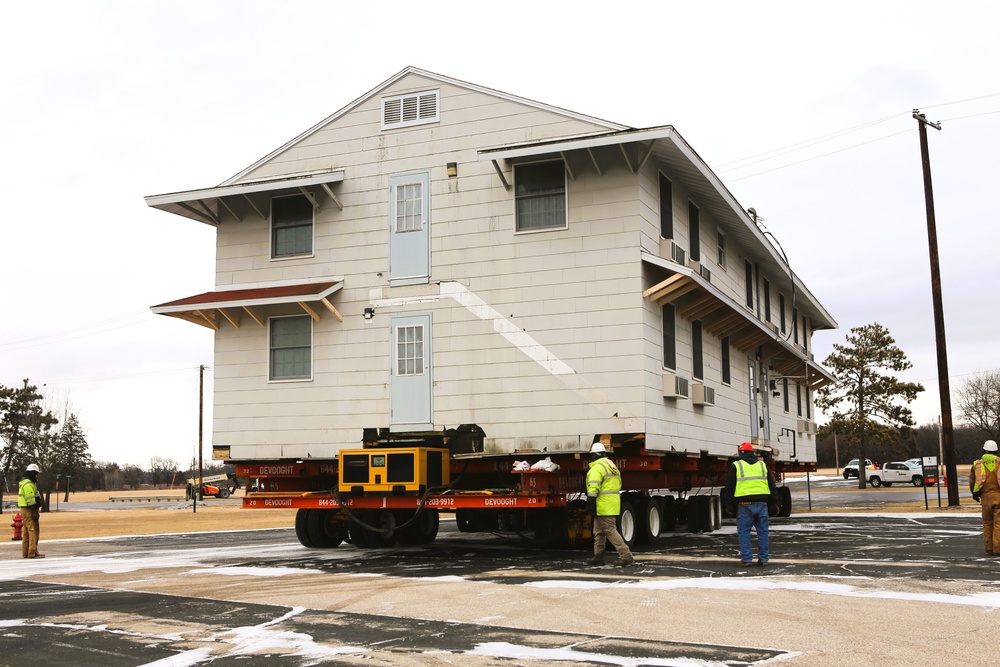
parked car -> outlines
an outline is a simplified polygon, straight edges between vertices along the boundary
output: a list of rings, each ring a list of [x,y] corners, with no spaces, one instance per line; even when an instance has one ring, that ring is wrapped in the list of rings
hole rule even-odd
[[[851,459],[843,468],[843,478],[848,479],[852,477],[857,478],[858,476],[858,459]],[[872,466],[872,462],[870,459],[866,459],[866,467]]]
[[[918,487],[923,486],[925,482],[924,469],[922,465],[908,461],[886,462],[882,468],[869,476],[869,482],[876,488],[883,485],[889,488],[894,483],[908,483]]]

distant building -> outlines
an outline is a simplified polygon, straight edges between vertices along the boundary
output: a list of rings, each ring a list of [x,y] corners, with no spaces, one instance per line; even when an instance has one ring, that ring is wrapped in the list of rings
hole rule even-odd
[[[815,461],[813,391],[833,378],[811,358],[811,334],[837,325],[713,172],[671,126],[635,129],[409,67],[217,187],[146,197],[149,206],[217,227],[216,284],[212,291],[155,306],[152,312],[188,320],[215,330],[214,444],[230,448],[233,457],[324,458],[361,441],[363,430],[430,431],[477,423],[484,431],[486,451],[587,448],[595,434],[642,434],[649,449],[731,455],[737,443],[750,439],[779,450],[778,458]]]

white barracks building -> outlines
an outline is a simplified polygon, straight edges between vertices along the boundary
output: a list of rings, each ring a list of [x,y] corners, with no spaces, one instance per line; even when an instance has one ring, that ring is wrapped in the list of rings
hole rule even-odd
[[[358,447],[366,428],[390,432],[432,432],[476,423],[485,433],[485,451],[588,449],[596,434],[644,435],[647,449],[729,456],[744,439],[774,449],[778,460],[816,461],[813,392],[833,379],[811,356],[812,332],[838,326],[726,187],[671,125],[637,130],[410,67],[216,187],[146,197],[149,206],[217,228],[216,283],[209,292],[154,306],[152,312],[184,319],[215,331],[213,444],[235,459],[334,458],[338,449]]]

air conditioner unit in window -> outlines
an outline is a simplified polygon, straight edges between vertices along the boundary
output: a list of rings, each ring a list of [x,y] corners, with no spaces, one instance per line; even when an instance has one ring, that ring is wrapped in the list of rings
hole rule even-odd
[[[803,419],[797,419],[797,431],[804,434],[809,432],[810,425],[808,421]]]
[[[683,377],[677,376],[676,372],[671,370],[663,370],[663,397],[673,399],[689,397],[689,384],[687,379]]]
[[[699,272],[703,279],[711,283],[711,272],[705,265],[700,265]]]
[[[686,265],[686,251],[674,242],[671,240],[671,260],[678,264]]]
[[[780,328],[778,324],[773,323],[769,323],[769,325],[772,331],[775,335],[781,335]]]
[[[701,264],[699,260],[689,259],[686,263],[687,266],[697,272],[700,272]]]
[[[817,426],[815,422],[814,422],[810,424],[810,428],[809,433],[813,435],[817,435]]]
[[[711,406],[715,405],[715,393],[714,388],[707,386],[701,382],[693,382],[690,387],[691,392],[692,405]]]

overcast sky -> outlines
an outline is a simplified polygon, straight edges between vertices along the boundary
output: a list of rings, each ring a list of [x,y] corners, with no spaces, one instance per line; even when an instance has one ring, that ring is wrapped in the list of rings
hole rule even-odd
[[[205,459],[210,459],[212,331],[179,320],[150,314],[148,307],[214,287],[214,228],[146,207],[143,196],[215,186],[410,65],[636,128],[672,124],[721,178],[744,207],[755,207],[808,287],[840,324],[840,330],[815,335],[814,356],[821,362],[852,328],[876,322],[886,326],[915,366],[903,376],[928,388],[913,407],[918,423],[936,422],[940,412],[923,183],[914,107],[944,126],[929,135],[952,390],[977,372],[999,368],[1000,215],[994,202],[1000,151],[1000,4],[993,2],[645,2],[363,3],[295,1],[38,2],[5,4],[0,12],[0,181],[6,204],[0,253],[0,385],[17,386],[25,377],[44,389],[52,406],[68,405],[81,417],[95,459],[146,466],[154,455],[186,465],[198,455],[199,365],[205,364]]]

